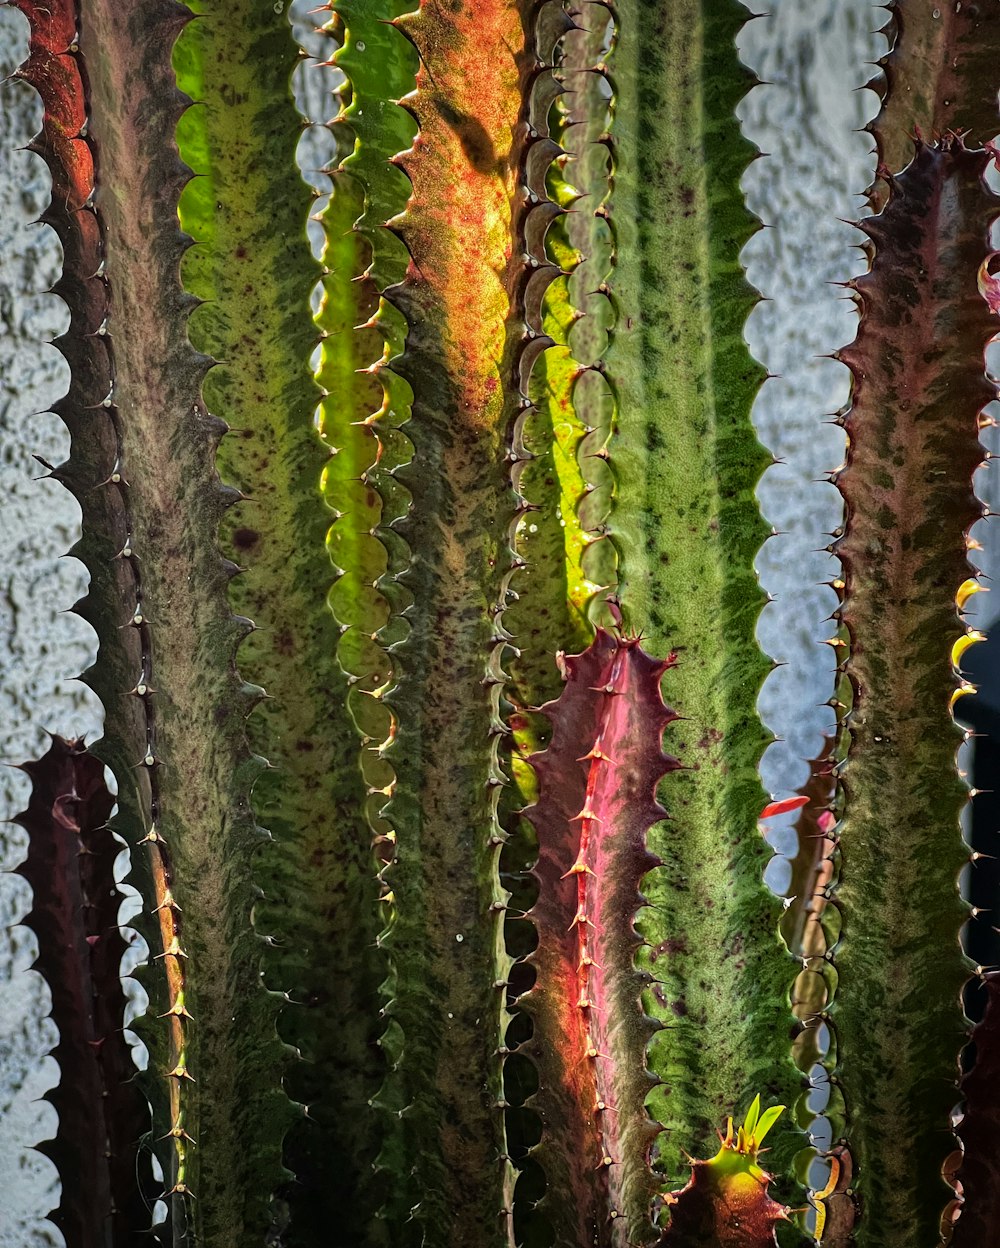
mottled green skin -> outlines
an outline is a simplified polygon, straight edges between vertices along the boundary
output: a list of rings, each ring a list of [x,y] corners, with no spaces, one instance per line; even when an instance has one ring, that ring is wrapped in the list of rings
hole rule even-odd
[[[820,1044],[821,1015],[829,996],[832,971],[825,957],[829,944],[826,922],[834,911],[827,903],[833,877],[832,806],[836,792],[833,751],[837,738],[831,737],[824,741],[824,747],[818,758],[811,760],[809,777],[798,793],[808,799],[808,804],[802,807],[795,824],[797,851],[790,861],[790,876],[787,888],[788,906],[781,919],[780,931],[792,956],[803,961],[793,989],[793,1009],[802,1026],[793,1048],[796,1063],[806,1074],[825,1056]],[[802,1096],[796,1108],[799,1124],[807,1129],[815,1115],[809,1107],[809,1094]],[[828,1105],[826,1116],[836,1123]]]
[[[178,127],[181,154],[198,175],[186,188],[180,204],[181,224],[200,244],[186,254],[182,275],[186,289],[207,301],[190,319],[193,345],[218,360],[202,388],[208,409],[234,429],[219,446],[221,476],[250,497],[227,517],[221,548],[245,570],[229,587],[232,607],[258,625],[238,651],[239,673],[269,694],[247,724],[252,748],[272,765],[253,787],[254,815],[274,838],[254,858],[253,875],[265,894],[254,910],[255,930],[277,942],[265,959],[266,984],[291,998],[280,1019],[279,1032],[306,1060],[285,1070],[285,1090],[309,1108],[310,1121],[293,1129],[285,1154],[297,1180],[285,1192],[294,1223],[289,1244],[352,1244],[365,1234],[374,1212],[371,1166],[377,1151],[375,1120],[367,1106],[384,1074],[376,1045],[378,985],[386,970],[375,942],[381,918],[355,731],[347,710],[347,679],[337,660],[339,629],[324,603],[336,573],[324,545],[333,516],[322,499],[321,478],[328,458],[313,425],[318,394],[307,363],[317,335],[309,313],[309,295],[318,275],[304,232],[311,200],[293,159],[300,125],[288,85],[298,52],[286,17],[265,0],[243,0],[235,7],[197,0],[199,19],[186,29],[173,53],[179,84],[196,102]]]
[[[508,606],[503,619],[517,649],[506,665],[511,678],[509,695],[519,712],[558,697],[563,682],[552,659],[557,651],[582,651],[594,636],[586,610],[591,587],[585,584],[581,564],[586,539],[578,513],[586,482],[579,460],[585,431],[573,401],[574,382],[581,369],[568,344],[579,312],[570,299],[568,275],[587,258],[575,249],[566,234],[569,221],[588,216],[586,202],[572,203],[578,192],[568,181],[564,160],[554,161],[566,143],[568,86],[567,69],[571,33],[560,27],[549,32],[556,37],[552,48],[539,51],[546,60],[559,59],[559,78],[538,74],[531,93],[530,118],[534,141],[523,155],[537,200],[519,216],[518,245],[538,263],[522,292],[518,314],[546,347],[532,362],[525,389],[531,403],[517,423],[517,450],[527,458],[515,467],[516,490],[530,509],[519,522],[514,546],[522,563],[511,582],[518,596]],[[517,735],[523,752],[540,748],[536,731]]]
[[[386,556],[377,590],[391,613],[375,642],[391,645],[384,701],[393,715],[394,736],[382,753],[392,788],[370,807],[391,863],[381,872],[390,903],[381,943],[390,955],[383,1042],[391,1070],[376,1102],[390,1111],[380,1119],[385,1141],[378,1160],[385,1221],[395,1245],[501,1245],[510,1242],[510,1171],[504,1145],[500,1043],[507,961],[502,941],[502,893],[497,876],[495,731],[500,726],[487,668],[493,646],[493,615],[505,566],[503,544],[514,505],[502,456],[502,389],[488,407],[460,400],[501,364],[471,345],[460,363],[441,286],[469,243],[457,236],[449,249],[432,222],[460,189],[467,165],[460,142],[446,129],[401,158],[408,178],[388,161],[410,146],[417,126],[393,101],[412,92],[416,47],[432,70],[408,105],[424,127],[456,113],[485,129],[494,123],[488,106],[503,78],[517,82],[513,48],[490,45],[489,70],[474,99],[456,93],[457,59],[449,41],[465,47],[464,12],[451,19],[435,11],[406,26],[409,39],[384,21],[404,10],[402,5],[337,4],[347,30],[336,61],[351,79],[350,105],[341,116],[357,140],[342,168],[366,193],[358,232],[371,247],[373,286],[391,300],[378,316],[392,368],[379,371],[388,402],[372,429],[387,452],[368,480],[378,496],[365,500]],[[469,292],[486,287],[488,308],[476,331],[502,343],[506,304],[495,274],[469,257]],[[359,460],[364,444],[348,432],[333,389],[328,407],[330,435]],[[379,554],[360,535],[344,567],[346,581]],[[499,160],[495,174],[478,170],[491,205],[507,195]],[[489,4],[482,38],[490,41],[489,20],[518,23],[513,8]],[[365,330],[352,345],[370,366],[376,336]],[[364,628],[363,613],[381,610],[375,596],[349,622]],[[412,254],[382,227],[405,209],[394,223]],[[348,606],[335,590],[330,602],[340,619]],[[510,123],[517,119],[517,96],[506,95]],[[329,316],[343,298],[331,283]],[[373,416],[370,393],[355,420]],[[511,135],[489,131],[501,151]],[[332,474],[326,496],[334,503],[337,487]],[[347,243],[330,243],[346,257]]]
[[[970,145],[980,145],[993,138],[1000,129],[997,99],[996,57],[1000,28],[1000,7],[991,3],[940,3],[936,0],[895,0],[890,5],[890,30],[897,29],[893,46],[880,63],[885,75],[883,106],[870,128],[877,141],[880,158],[891,173],[899,172],[913,158],[915,130],[928,142],[950,131],[965,133]]]
[[[649,1103],[666,1129],[659,1142],[659,1162],[671,1180],[683,1177],[685,1153],[707,1155],[719,1123],[759,1092],[765,1101],[791,1104],[803,1083],[790,1057],[792,964],[777,934],[780,905],[761,880],[769,852],[755,825],[765,801],[756,768],[767,738],[754,707],[768,665],[753,634],[763,598],[753,571],[754,556],[767,535],[753,492],[767,459],[753,432],[749,411],[764,372],[748,355],[741,330],[755,299],[739,264],[739,250],[754,229],[738,186],[751,155],[733,111],[752,81],[737,61],[733,40],[747,14],[734,0],[682,0],[664,7],[624,0],[616,6],[617,39],[608,64],[615,97],[611,131],[615,174],[608,207],[616,239],[616,264],[609,282],[617,315],[605,367],[617,400],[615,430],[608,449],[617,487],[610,525],[619,556],[620,593],[626,626],[641,631],[652,653],[678,652],[678,666],[664,678],[664,695],[682,717],[670,745],[687,769],[671,777],[660,794],[671,820],[651,832],[648,844],[665,862],[646,882],[650,906],[641,916],[651,970],[659,979],[652,1004],[668,1025],[651,1046],[651,1067],[663,1082]],[[794,1128],[778,1125],[768,1166],[781,1174],[804,1140]]]
[[[577,503],[580,525],[591,538],[580,561],[589,586],[596,586],[586,612],[591,620],[609,628],[614,622],[604,599],[617,582],[615,543],[603,539],[612,503],[614,479],[605,457],[614,419],[614,395],[601,369],[616,315],[606,284],[612,269],[615,239],[606,211],[613,158],[608,141],[611,107],[605,62],[614,27],[609,9],[597,0],[579,0],[571,6],[574,28],[562,38],[563,123],[560,141],[567,155],[562,174],[572,192],[571,211],[562,219],[567,243],[580,258],[567,279],[567,299],[574,315],[566,339],[578,367],[570,392],[578,424],[585,432],[576,451],[587,489]]]
[[[409,562],[409,549],[392,526],[407,513],[411,495],[394,473],[412,457],[412,446],[402,428],[410,417],[410,388],[384,364],[401,349],[404,327],[398,312],[380,298],[386,286],[406,275],[407,249],[384,224],[406,208],[410,181],[390,160],[409,147],[417,130],[412,117],[394,101],[414,89],[417,52],[390,22],[410,6],[391,0],[383,4],[336,4],[338,45],[333,58],[348,80],[333,127],[342,159],[333,176],[333,194],[322,218],[325,234],[323,297],[317,320],[323,339],[317,379],[325,395],[319,411],[320,434],[332,453],[324,477],[324,495],[335,516],[326,543],[339,575],[327,601],[341,629],[337,658],[351,680],[350,710],[364,741],[361,759],[368,792],[366,812],[369,825],[379,835],[389,831],[379,812],[394,773],[379,750],[391,734],[391,715],[381,695],[392,682],[391,646],[406,637],[410,627],[402,614],[413,598],[397,579]]]
[[[948,706],[956,684],[948,655],[961,630],[954,595],[969,573],[964,533],[982,512],[972,490],[972,473],[982,457],[976,415],[995,395],[983,372],[983,347],[996,328],[975,280],[996,206],[980,182],[989,157],[949,144],[941,149],[920,146],[908,170],[893,181],[888,206],[861,226],[876,246],[872,272],[857,280],[863,311],[857,342],[840,354],[854,374],[847,466],[838,478],[849,518],[837,551],[844,563],[846,586],[843,614],[851,639],[847,671],[855,691],[843,788],[840,879],[835,898],[844,926],[833,955],[840,982],[831,1007],[860,1215],[855,1237],[860,1248],[933,1248],[950,1190],[940,1175],[943,1162],[955,1146],[948,1115],[959,1099],[957,1057],[968,1033],[959,998],[969,971],[958,936],[969,909],[958,897],[958,875],[968,856],[959,832],[959,814],[969,795],[954,762],[961,735]]]
[[[207,362],[187,341],[187,316],[192,302],[180,286],[179,265],[187,244],[177,222],[177,201],[187,175],[177,155],[173,134],[185,101],[172,82],[171,46],[189,11],[166,0],[88,0],[80,44],[87,64],[92,132],[101,157],[97,202],[104,227],[115,377],[114,402],[120,425],[133,548],[141,575],[143,635],[150,645],[152,698],[146,698],[152,765],[141,765],[141,756],[112,758],[123,790],[134,780],[169,854],[175,896],[184,911],[179,940],[187,959],[166,958],[159,965],[183,965],[190,1014],[183,1055],[190,1078],[165,1075],[182,1093],[184,1129],[198,1142],[181,1146],[187,1165],[175,1174],[197,1198],[175,1197],[175,1237],[209,1248],[236,1248],[262,1239],[271,1221],[270,1197],[282,1181],[281,1142],[291,1109],[277,1077],[284,1054],[275,1032],[276,1005],[260,982],[261,943],[250,922],[255,896],[252,858],[260,839],[250,807],[249,790],[258,770],[246,742],[244,721],[255,697],[235,673],[234,652],[245,627],[232,615],[227,597],[228,571],[218,551],[218,525],[233,496],[220,486],[214,462],[220,425],[205,412],[200,393]],[[135,605],[133,600],[108,604],[100,629],[106,635],[127,622]],[[115,673],[113,691],[119,698],[140,676],[135,669]],[[117,707],[105,697],[111,723]]]

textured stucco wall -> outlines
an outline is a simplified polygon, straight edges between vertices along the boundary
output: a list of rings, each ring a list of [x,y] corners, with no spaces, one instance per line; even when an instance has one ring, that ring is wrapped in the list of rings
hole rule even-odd
[[[86,591],[83,565],[60,556],[75,542],[80,512],[68,492],[53,481],[33,481],[43,470],[30,458],[33,451],[56,464],[65,456],[66,440],[60,420],[44,410],[65,392],[68,371],[57,350],[46,344],[66,327],[67,313],[60,299],[43,293],[58,276],[62,252],[50,228],[31,224],[49,201],[50,181],[42,160],[31,153],[13,150],[26,144],[39,127],[42,112],[35,92],[21,81],[0,82],[0,762],[16,764],[45,750],[44,729],[97,735],[100,712],[88,690],[71,679],[90,663],[94,642],[92,630],[76,616],[61,613]],[[24,1248],[63,1243],[60,1235],[41,1216],[55,1202],[56,1180],[53,1164],[28,1146],[50,1134],[54,1111],[38,1099],[56,1079],[55,1061],[44,1056],[56,1039],[48,1016],[48,992],[38,975],[27,970],[34,957],[34,938],[16,925],[31,903],[27,886],[16,875],[0,874],[0,1248]],[[26,52],[26,21],[17,11],[0,7],[0,79],[5,79]],[[27,787],[23,774],[0,767],[0,819],[7,819],[25,806]],[[18,827],[0,823],[0,869],[10,869],[23,855],[23,837]]]
[[[839,492],[821,478],[842,462],[844,431],[824,421],[848,400],[850,375],[844,365],[820,357],[853,339],[857,320],[853,304],[834,284],[864,270],[859,232],[846,223],[863,212],[863,192],[874,176],[873,140],[860,130],[878,107],[874,93],[860,90],[885,42],[872,32],[880,12],[867,0],[842,0],[804,5],[784,0],[771,6],[773,15],[747,23],[740,41],[741,55],[763,82],[748,94],[740,110],[745,132],[765,154],[746,172],[744,185],[750,207],[766,226],[747,245],[743,258],[751,281],[767,299],[754,310],[745,332],[752,351],[771,373],[760,393],[753,413],[760,440],[780,462],[765,472],[758,493],[763,512],[777,532],[761,549],[757,563],[762,584],[774,599],[764,610],[757,633],[765,650],[782,665],[769,676],[758,703],[764,720],[781,740],[769,749],[761,766],[766,787],[783,795],[799,786],[808,774],[805,760],[816,755],[834,719],[831,708],[818,706],[832,695],[834,651],[823,643],[833,627],[826,619],[837,604],[832,590],[821,583],[837,576],[837,562],[822,551],[843,516]],[[781,891],[785,873],[776,859],[769,877]],[[781,849],[793,848],[778,826],[773,841]]]

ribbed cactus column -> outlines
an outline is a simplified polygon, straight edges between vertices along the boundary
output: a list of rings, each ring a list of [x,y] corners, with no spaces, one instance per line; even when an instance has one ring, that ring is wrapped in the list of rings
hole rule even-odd
[[[657,863],[646,847],[646,831],[665,813],[654,797],[659,779],[680,765],[662,750],[661,737],[676,716],[661,700],[660,679],[674,658],[659,662],[644,652],[636,639],[620,639],[602,629],[585,653],[565,657],[559,665],[566,684],[559,699],[543,707],[553,731],[547,750],[531,757],[540,795],[527,812],[538,834],[538,899],[528,915],[538,931],[538,947],[529,960],[538,973],[535,987],[520,1000],[534,1020],[534,1035],[526,1048],[538,1068],[539,1088],[532,1102],[543,1122],[538,1156],[546,1174],[547,1192],[538,1209],[551,1225],[558,1248],[585,1244],[613,1248],[654,1242],[653,1212],[659,1181],[650,1163],[650,1150],[658,1131],[644,1104],[654,1080],[647,1068],[646,1049],[655,1024],[644,1014],[640,1001],[646,980],[635,964],[640,939],[634,926],[643,876]]]
[[[143,1097],[125,1032],[126,1002],[120,972],[126,941],[117,919],[124,897],[115,881],[114,866],[121,846],[106,823],[115,803],[105,782],[103,765],[78,741],[55,737],[44,757],[24,767],[33,782],[30,803],[17,819],[29,834],[28,855],[19,872],[33,888],[35,903],[24,921],[38,937],[37,968],[52,988],[51,1017],[60,1033],[53,1055],[60,1067],[60,1083],[48,1097],[58,1116],[54,1139],[38,1146],[57,1166],[61,1181],[60,1201],[50,1218],[73,1248],[102,1248],[149,1235],[151,1205],[161,1189],[154,1184],[150,1155],[141,1145],[150,1128],[149,1106]]]
[[[985,143],[1000,130],[997,101],[996,50],[1000,32],[1000,13],[994,5],[978,3],[939,4],[930,0],[894,0],[888,5],[889,15],[886,31],[892,45],[880,64],[885,76],[883,105],[871,128],[878,142],[879,156],[891,173],[898,172],[908,164],[912,155],[912,137],[915,131],[929,140],[950,130],[966,134],[970,145]]]
[[[79,43],[87,71],[90,134],[100,155],[96,204],[103,228],[103,271],[108,284],[106,331],[112,345],[110,385],[98,400],[115,433],[116,449],[102,476],[123,501],[125,533],[90,535],[107,549],[114,540],[131,583],[98,584],[88,609],[102,641],[96,680],[112,726],[107,751],[124,797],[125,832],[135,846],[144,833],[150,855],[162,945],[152,944],[157,968],[165,968],[167,1001],[145,1025],[154,1036],[151,1071],[169,1087],[169,1116],[154,1118],[154,1134],[177,1152],[165,1167],[177,1235],[217,1248],[261,1240],[271,1222],[270,1199],[282,1180],[281,1139],[291,1108],[277,1078],[283,1051],[274,1029],[276,1010],[260,982],[261,943],[252,929],[252,857],[259,840],[249,802],[250,784],[259,770],[246,744],[244,720],[256,697],[235,673],[234,650],[248,626],[233,616],[226,597],[231,570],[218,551],[218,521],[237,494],[220,486],[214,457],[223,424],[205,410],[200,388],[209,362],[187,340],[187,316],[193,301],[180,286],[179,265],[188,245],[177,221],[178,198],[188,175],[179,159],[173,134],[186,102],[174,83],[170,49],[190,12],[168,0],[127,4],[88,0],[81,6]],[[135,639],[132,655],[115,656],[122,631]],[[135,828],[133,811],[141,812],[144,827]]]
[[[147,838],[153,826],[154,768],[148,764],[152,727],[149,627],[139,606],[142,583],[133,540],[134,525],[131,487],[123,460],[123,428],[115,398],[116,362],[110,325],[111,289],[107,272],[107,236],[95,199],[94,142],[84,85],[85,68],[79,40],[81,16],[74,0],[42,6],[28,0],[18,2],[31,26],[30,56],[22,72],[40,93],[45,108],[42,131],[34,143],[52,173],[53,197],[43,219],[55,229],[63,248],[63,271],[55,289],[71,312],[68,331],[55,342],[70,367],[69,391],[54,407],[70,432],[71,458],[52,472],[81,503],[83,537],[72,552],[87,565],[91,590],[75,609],[95,627],[100,643],[97,662],[83,677],[101,698],[106,714],[105,734],[97,749],[118,779],[118,808],[114,826],[132,848],[131,883],[139,889],[144,909],[132,922],[157,960],[142,974],[152,1014],[163,1015],[162,1021],[138,1020],[150,1054],[148,1070],[137,1078],[152,1107],[156,1153],[167,1191],[182,1180],[187,1143],[183,1135],[185,1080],[165,1074],[177,1068],[184,1049],[183,986],[183,967],[176,954],[166,954],[175,928],[164,867],[164,846]],[[104,1222],[80,1230],[98,1239],[107,1233]],[[184,1213],[181,1200],[170,1199],[167,1214]],[[158,1234],[170,1234],[170,1217]],[[170,38],[174,28],[164,24],[163,33]]]
[[[989,223],[997,207],[982,183],[989,155],[950,138],[931,147],[919,142],[907,171],[891,179],[885,209],[860,225],[875,246],[871,272],[855,281],[863,311],[856,343],[840,353],[854,375],[846,467],[838,478],[847,508],[846,531],[837,546],[846,577],[843,612],[851,652],[846,666],[855,697],[847,723],[851,742],[843,775],[844,815],[839,830],[840,879],[834,899],[842,917],[842,935],[833,955],[840,982],[831,1008],[836,1035],[836,1077],[843,1088],[859,1213],[855,1239],[865,1248],[934,1244],[949,1192],[941,1167],[955,1145],[948,1118],[959,1098],[956,1061],[968,1033],[959,998],[969,969],[959,945],[959,930],[969,910],[958,896],[958,875],[966,858],[958,820],[968,792],[955,767],[960,734],[949,709],[957,682],[948,656],[962,632],[955,599],[968,574],[966,533],[981,511],[972,489],[972,475],[982,456],[977,417],[996,392],[985,376],[983,350],[995,327],[975,277],[988,248]]]
[[[200,350],[220,361],[207,375],[202,393],[209,410],[233,428],[218,450],[220,472],[249,498],[227,516],[221,547],[243,570],[229,588],[232,605],[257,626],[238,651],[239,673],[269,694],[248,723],[251,745],[272,764],[253,786],[254,815],[275,839],[254,857],[254,876],[265,894],[253,911],[257,931],[275,941],[265,960],[267,987],[289,994],[278,1028],[306,1060],[287,1069],[285,1087],[308,1108],[309,1122],[294,1128],[286,1156],[297,1177],[285,1193],[302,1243],[336,1218],[344,1238],[363,1236],[373,1217],[372,1166],[377,1151],[375,1118],[367,1105],[384,1074],[374,1041],[378,1033],[378,986],[386,967],[378,948],[377,888],[356,736],[349,714],[347,677],[337,661],[339,630],[325,603],[335,574],[325,543],[333,515],[321,496],[323,471],[329,459],[312,421],[319,394],[309,373],[309,358],[317,336],[308,307],[318,272],[304,236],[310,198],[294,161],[300,121],[290,96],[290,75],[298,56],[286,14],[265,3],[224,7],[202,0],[173,52],[179,84],[194,101],[177,128],[182,156],[196,173],[180,199],[181,224],[198,242],[183,259],[184,288],[206,302],[190,319],[190,338]]]
[[[650,834],[649,847],[665,861],[644,887],[651,905],[640,914],[658,1013],[668,1026],[651,1043],[650,1063],[663,1082],[650,1101],[666,1129],[657,1146],[668,1179],[683,1178],[686,1154],[708,1156],[726,1116],[746,1110],[755,1094],[790,1106],[802,1082],[789,1057],[794,1026],[788,1000],[795,969],[778,936],[780,906],[761,880],[769,850],[755,825],[765,802],[756,768],[767,739],[755,703],[768,666],[753,633],[763,598],[753,571],[755,553],[767,535],[753,493],[767,457],[755,438],[749,412],[763,373],[747,352],[741,330],[755,298],[740,269],[739,250],[754,229],[738,184],[751,155],[733,112],[752,80],[737,60],[734,41],[747,12],[729,0],[689,0],[660,6],[624,0],[615,7],[616,35],[607,65],[614,90],[611,131],[614,177],[607,208],[616,240],[616,262],[608,281],[617,316],[603,365],[616,398],[615,428],[608,449],[616,489],[609,525],[619,556],[619,593],[626,624],[640,631],[653,653],[677,652],[677,665],[664,679],[664,696],[683,718],[670,735],[670,749],[685,766],[664,785],[663,800],[672,817]],[[784,1117],[771,1133],[771,1168],[782,1171],[803,1140]]]
[[[505,637],[495,615],[511,560],[508,534],[517,510],[505,450],[517,403],[514,366],[521,335],[508,332],[512,282],[524,261],[510,250],[522,100],[527,80],[526,34],[517,6],[499,1],[446,11],[429,5],[397,21],[421,57],[416,92],[406,102],[418,121],[419,134],[400,161],[413,187],[406,211],[392,223],[408,247],[407,270],[386,290],[387,252],[377,232],[381,220],[399,211],[384,172],[388,156],[365,111],[394,108],[387,97],[393,83],[363,75],[370,49],[392,50],[368,13],[345,5],[346,30],[338,64],[360,75],[363,95],[344,116],[360,140],[343,169],[359,179],[369,196],[360,228],[373,245],[373,279],[405,323],[394,327],[390,309],[378,321],[391,346],[391,371],[412,390],[412,416],[402,431],[412,445],[412,462],[394,473],[413,498],[397,528],[409,548],[399,578],[413,605],[391,649],[392,686],[384,696],[393,718],[391,740],[382,752],[392,771],[383,825],[391,859],[383,873],[391,909],[383,943],[391,962],[384,1043],[391,1071],[377,1102],[388,1109],[380,1164],[393,1242],[435,1245],[506,1244],[511,1236],[511,1172],[505,1156],[501,1065],[502,1021],[508,961],[503,944],[504,897],[496,871],[502,836],[496,814],[500,773],[499,660]],[[403,416],[394,408],[372,431],[378,440]],[[331,477],[326,496],[336,505],[337,482]],[[382,491],[394,483],[375,474],[372,482]],[[390,567],[401,552],[386,542]]]

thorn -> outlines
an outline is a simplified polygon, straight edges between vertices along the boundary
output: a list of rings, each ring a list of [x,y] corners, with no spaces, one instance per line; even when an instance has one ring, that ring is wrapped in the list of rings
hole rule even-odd
[[[613,766],[617,765],[599,746],[595,746],[591,751],[577,759],[578,762],[589,761],[604,761]]]
[[[598,823],[604,823],[600,817],[596,816],[590,807],[585,805],[580,813],[570,818],[569,822],[580,821],[592,821]]]
[[[173,897],[171,889],[167,888],[164,894],[164,900],[151,911],[152,914],[168,908],[180,913],[182,908],[178,905]]]
[[[574,874],[588,874],[596,877],[592,869],[579,857],[567,872],[563,874],[560,878],[565,879]]]
[[[170,1017],[180,1017],[194,1022],[193,1017],[186,1008],[179,997],[178,1000],[165,1012],[157,1016],[158,1019],[164,1019]]]
[[[177,935],[174,935],[165,950],[158,954],[154,955],[154,960],[170,957],[177,959],[187,959],[188,955],[182,950]]]

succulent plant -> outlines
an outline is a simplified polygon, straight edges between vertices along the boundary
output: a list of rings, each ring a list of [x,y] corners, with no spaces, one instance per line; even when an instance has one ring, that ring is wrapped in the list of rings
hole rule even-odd
[[[21,71],[45,104],[36,149],[53,174],[47,221],[62,242],[70,391],[54,408],[71,433],[70,458],[50,471],[80,500],[90,592],[76,607],[100,638],[88,681],[105,706],[105,735],[91,746],[58,737],[28,772],[30,918],[58,1029],[58,1224],[70,1248],[243,1248],[255,1244],[360,1248],[682,1248],[805,1243],[897,1248],[991,1243],[996,1219],[996,982],[963,954],[961,733],[953,713],[969,644],[958,611],[977,586],[967,561],[985,409],[997,393],[982,360],[1000,301],[989,245],[1000,17],[982,6],[893,5],[875,136],[881,161],[863,230],[871,270],[850,284],[861,313],[856,343],[838,354],[854,374],[840,487],[837,729],[799,797],[770,803],[757,772],[768,737],[755,708],[768,665],[754,634],[763,599],[753,559],[768,534],[754,492],[767,461],[750,413],[763,373],[742,338],[755,299],[739,255],[756,228],[739,183],[754,155],[735,113],[752,82],[734,43],[748,14],[736,0],[334,0],[316,11],[339,82],[320,262],[304,233],[311,197],[295,163],[300,122],[288,86],[298,52],[283,6],[255,0],[10,0],[30,22],[30,56]],[[826,1187],[809,1189],[809,1071],[827,1067],[834,1138]],[[800,845],[786,906],[765,884],[767,818],[799,809]],[[143,909],[127,923],[147,948],[136,1007],[123,991],[120,850]],[[978,969],[991,1005],[973,1034],[961,993]]]

